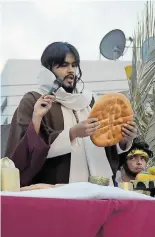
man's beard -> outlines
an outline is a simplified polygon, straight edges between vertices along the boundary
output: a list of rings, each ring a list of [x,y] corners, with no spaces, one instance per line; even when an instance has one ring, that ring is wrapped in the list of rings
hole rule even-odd
[[[76,79],[73,84],[73,85],[66,86],[64,82],[62,85],[62,88],[68,93],[73,93],[74,89],[75,91],[76,83]]]
[[[73,93],[74,88],[71,84],[71,86],[67,86],[63,84],[62,87],[67,93]]]

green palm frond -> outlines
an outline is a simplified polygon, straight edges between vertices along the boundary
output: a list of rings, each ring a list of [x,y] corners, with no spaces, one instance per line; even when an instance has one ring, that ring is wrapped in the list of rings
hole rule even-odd
[[[148,143],[154,154],[154,157],[149,165],[155,165],[155,48],[150,52],[151,47],[149,41],[149,37],[154,37],[155,41],[155,19],[154,6],[152,2],[147,1],[145,7],[144,15],[142,13],[142,20],[138,22],[137,28],[134,33],[132,65],[132,74],[131,79],[129,83],[131,102],[135,115],[135,121],[137,125],[139,134],[143,136],[144,140]],[[142,57],[142,48],[143,44],[147,39],[146,50],[148,53],[148,58],[144,61]]]

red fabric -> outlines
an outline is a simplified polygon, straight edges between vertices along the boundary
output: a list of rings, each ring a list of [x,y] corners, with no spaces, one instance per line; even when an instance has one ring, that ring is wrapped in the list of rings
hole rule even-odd
[[[40,198],[9,197],[1,197],[2,209],[2,237],[52,237],[118,237],[155,237],[155,201],[115,200],[72,200]]]

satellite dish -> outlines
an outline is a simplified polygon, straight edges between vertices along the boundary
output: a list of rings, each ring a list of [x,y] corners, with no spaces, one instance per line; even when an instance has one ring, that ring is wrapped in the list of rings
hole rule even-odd
[[[110,60],[115,60],[122,56],[126,45],[126,38],[124,32],[118,29],[115,29],[106,34],[103,38],[100,43],[100,54],[101,54],[106,58]]]
[[[151,37],[149,38],[143,42],[141,50],[141,57],[144,62],[149,61],[147,60],[151,59],[151,53],[154,49],[155,51],[155,37]]]

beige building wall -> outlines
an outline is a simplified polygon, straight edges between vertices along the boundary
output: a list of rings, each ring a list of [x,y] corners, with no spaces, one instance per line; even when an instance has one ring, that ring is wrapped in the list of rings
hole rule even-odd
[[[37,86],[38,78],[46,78],[47,76],[50,81],[51,73],[42,68],[39,60],[8,60],[5,66],[1,76],[1,99],[3,100],[7,97],[7,105],[3,111],[1,115],[1,125],[8,117],[8,123],[11,123],[12,116],[19,103],[19,102],[24,94],[36,88]],[[132,63],[131,62],[117,61],[111,61],[99,60],[97,61],[81,61],[81,67],[83,75],[82,78],[85,84],[85,88],[91,90],[96,96],[100,96],[104,94],[104,93],[117,92],[128,90],[128,83],[125,72],[124,67]]]

